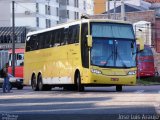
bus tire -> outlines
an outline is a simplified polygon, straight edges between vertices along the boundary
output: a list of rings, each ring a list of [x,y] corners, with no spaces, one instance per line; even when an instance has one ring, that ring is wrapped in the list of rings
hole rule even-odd
[[[52,86],[50,85],[44,85],[43,88],[44,91],[50,91],[52,88]]]
[[[18,90],[22,90],[23,88],[23,86],[18,86],[17,88]]]
[[[38,83],[37,82],[39,90],[39,91],[43,91],[44,89],[44,87],[42,79],[42,75],[40,74],[38,77],[38,81],[37,79]]]
[[[32,88],[34,91],[38,91],[37,80],[36,82],[36,77],[37,76],[33,75],[31,80],[31,84]]]
[[[81,83],[81,79],[80,74],[81,73],[77,72],[76,77],[77,90],[79,92],[80,92],[84,91],[84,87]]]
[[[117,85],[116,87],[116,91],[121,92],[122,90],[122,85]]]

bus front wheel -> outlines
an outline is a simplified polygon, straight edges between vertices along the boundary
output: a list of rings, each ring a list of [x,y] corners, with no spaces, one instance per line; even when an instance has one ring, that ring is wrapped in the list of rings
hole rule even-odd
[[[117,85],[116,87],[116,91],[121,92],[122,90],[122,85]]]
[[[81,83],[81,80],[80,73],[77,73],[76,76],[77,89],[78,92],[80,92],[84,91],[84,87]]]

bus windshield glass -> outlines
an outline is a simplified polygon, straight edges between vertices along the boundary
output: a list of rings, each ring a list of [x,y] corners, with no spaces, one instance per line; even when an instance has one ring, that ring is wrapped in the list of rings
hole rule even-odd
[[[91,33],[93,37],[93,43],[91,51],[91,64],[96,66],[105,67],[112,67],[127,68],[136,67],[136,46],[134,34],[133,30],[132,25],[127,24],[123,24],[101,23],[92,23],[91,26]]]

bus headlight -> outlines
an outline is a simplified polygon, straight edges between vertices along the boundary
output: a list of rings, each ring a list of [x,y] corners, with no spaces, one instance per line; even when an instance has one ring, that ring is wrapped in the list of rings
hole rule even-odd
[[[102,74],[102,72],[98,70],[94,69],[91,69],[91,72],[94,73],[98,74]]]
[[[135,75],[136,73],[136,71],[130,71],[129,70],[128,75]]]

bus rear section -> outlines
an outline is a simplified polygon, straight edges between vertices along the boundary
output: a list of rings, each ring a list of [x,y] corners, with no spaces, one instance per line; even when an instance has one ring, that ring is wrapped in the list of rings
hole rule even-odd
[[[151,77],[155,76],[155,71],[154,62],[154,58],[152,50],[150,46],[145,45],[144,50],[138,53],[137,56],[137,68],[138,66],[137,73],[137,77]]]
[[[20,49],[15,49],[15,76],[13,77],[18,77],[23,78],[23,71],[24,57],[24,49],[22,48],[18,48]],[[12,73],[12,50],[13,49],[9,50],[9,64],[8,71],[11,75]]]

